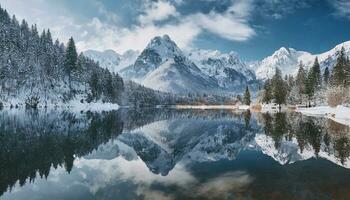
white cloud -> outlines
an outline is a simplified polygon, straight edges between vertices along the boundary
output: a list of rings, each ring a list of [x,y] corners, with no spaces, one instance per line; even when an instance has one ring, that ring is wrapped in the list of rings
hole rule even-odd
[[[253,7],[253,0],[239,0],[233,2],[231,7],[228,8],[226,12],[220,13],[213,11],[207,14],[199,13],[191,14],[187,16],[180,16],[175,7],[168,2],[160,1],[155,3],[146,11],[147,15],[140,16],[140,21],[149,26],[139,27],[127,34],[130,41],[126,40],[129,45],[133,41],[138,41],[137,44],[146,43],[153,37],[157,35],[166,34],[170,35],[179,45],[181,47],[188,47],[195,38],[204,30],[211,32],[229,40],[238,41],[244,41],[255,35],[254,29],[249,25],[248,20],[251,14]],[[175,24],[167,25],[158,27],[154,25],[154,21],[166,19],[171,16],[178,16],[179,21]],[[146,46],[144,44],[140,46]]]
[[[178,16],[179,14],[176,10],[175,6],[170,3],[170,2],[163,1],[160,1],[156,2],[146,3],[146,5],[145,14],[139,16],[139,21],[143,24],[147,24],[152,23],[156,21],[160,21],[168,19],[171,16]]]
[[[213,11],[207,14],[199,13],[192,14],[182,18],[184,18],[182,22],[190,23],[193,27],[197,25],[196,29],[205,30],[213,33],[221,37],[225,38],[229,40],[238,41],[244,41],[250,38],[255,35],[255,31],[251,26],[248,21],[254,8],[253,0],[237,0],[232,2],[232,5],[224,13],[220,13]]]
[[[170,24],[159,27],[152,24],[145,26],[136,26],[130,29],[126,28],[121,28],[102,23],[99,19],[95,18],[88,24],[87,30],[88,28],[89,35],[82,40],[77,43],[78,49],[84,50],[87,49],[95,49],[99,50],[112,49],[122,53],[130,49],[139,50],[143,50],[151,39],[156,36],[167,34],[177,43],[180,48],[185,48],[191,45],[191,43],[195,37],[199,34],[201,30],[195,25],[190,22],[186,22],[179,24]]]
[[[0,3],[3,8],[7,9],[10,14],[11,15],[15,14],[18,19],[24,19],[30,23],[28,24],[37,24],[39,29],[45,29],[49,28],[53,34],[53,38],[59,38],[63,42],[68,41],[68,37],[74,36],[76,39],[81,32],[80,32],[84,25],[76,22],[73,18],[69,17],[67,13],[59,5],[55,3],[54,5],[48,1],[42,0],[15,0],[17,1],[9,0],[0,0]]]
[[[98,12],[103,15],[110,21],[115,23],[118,22],[119,18],[118,17],[115,13],[108,11],[103,4],[103,3],[100,2],[96,0],[91,0],[91,3],[95,6],[96,6]]]
[[[248,19],[253,8],[250,0],[241,0],[234,3],[227,11],[223,13],[211,12],[208,14],[204,14],[200,13],[192,15],[187,17],[203,29],[207,30],[229,40],[238,41],[244,41],[250,38],[255,35],[255,32],[248,22]]]
[[[192,47],[193,42],[202,31],[206,30],[229,40],[238,41],[244,41],[255,35],[254,29],[249,25],[248,21],[252,8],[250,0],[240,0],[234,2],[230,8],[225,13],[218,13],[213,11],[207,14],[197,13],[185,16],[180,16],[175,7],[168,2],[160,1],[145,5],[147,8],[143,15],[139,16],[140,25],[135,25],[130,28],[119,27],[102,22],[95,17],[88,25],[89,36],[77,43],[78,48],[82,50],[89,49],[98,49],[96,50],[113,49],[121,53],[130,49],[139,50],[143,50],[151,39],[156,36],[167,34],[177,43],[180,48],[185,48]],[[155,22],[167,19],[171,16],[177,16],[177,21],[168,23],[163,25],[156,25]]]
[[[158,1],[153,1],[145,0],[144,5],[140,7],[144,9],[141,15],[134,17],[140,24],[134,24],[127,27],[121,26],[119,22],[120,18],[114,13],[106,9],[105,5],[96,0],[90,0],[89,3],[94,6],[96,15],[86,21],[86,18],[77,18],[75,13],[71,13],[62,3],[42,0],[0,0],[0,4],[7,9],[21,18],[25,18],[31,23],[37,23],[40,28],[51,28],[54,37],[58,37],[61,41],[66,42],[72,35],[75,39],[77,44],[78,50],[83,51],[89,49],[103,50],[108,49],[113,49],[120,53],[122,53],[130,49],[138,50],[142,50],[153,37],[161,35],[167,34],[182,48],[192,47],[194,41],[203,31],[207,31],[232,41],[245,41],[255,35],[255,31],[250,25],[249,20],[252,10],[252,0],[236,0],[232,2],[232,6],[222,13],[214,11],[207,13],[194,13],[185,15],[181,15],[175,5],[183,4],[183,0],[169,1],[162,0]],[[163,22],[167,19],[167,23],[156,23]]]
[[[335,15],[348,18],[349,20],[350,18],[350,1],[346,0],[329,0],[329,1],[337,11],[335,14]]]

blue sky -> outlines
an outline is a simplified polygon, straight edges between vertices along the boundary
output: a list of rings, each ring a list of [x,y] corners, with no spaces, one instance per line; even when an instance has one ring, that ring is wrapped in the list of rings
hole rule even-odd
[[[272,54],[276,50],[283,46],[316,53],[320,53],[328,50],[340,43],[350,40],[350,0],[344,0],[211,0],[78,0],[0,0],[0,5],[11,13],[16,15],[19,19],[25,18],[28,22],[38,24],[39,28],[50,28],[54,36],[65,42],[72,35],[75,39],[79,50],[95,49],[99,50],[112,49],[120,53],[124,52],[129,49],[142,50],[153,36],[168,34],[182,49],[198,48],[218,50],[225,52],[234,51],[245,60],[257,60]]]

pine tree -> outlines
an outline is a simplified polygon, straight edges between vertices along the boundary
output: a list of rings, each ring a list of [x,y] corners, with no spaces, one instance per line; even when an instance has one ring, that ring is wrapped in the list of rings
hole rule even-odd
[[[239,102],[242,102],[242,99],[241,95],[237,95],[236,97]]]
[[[263,103],[265,103],[269,104],[272,100],[273,99],[272,90],[271,80],[269,79],[265,82],[264,87],[263,100],[262,98]]]
[[[324,71],[323,78],[323,82],[324,80],[325,85],[328,85],[330,77],[330,73],[328,67],[326,67]]]
[[[279,70],[281,69],[276,68],[276,71],[274,76],[272,80],[273,88],[273,94],[275,102],[276,103],[279,105],[279,109],[281,109],[281,105],[286,103],[287,94],[287,90],[286,83],[283,79],[282,76],[282,72]]]
[[[301,104],[302,102],[302,94],[301,94],[297,85],[293,85],[291,88],[291,89],[288,95],[288,103],[295,105],[296,104]]]
[[[298,71],[296,79],[296,83],[299,89],[299,92],[302,94],[306,94],[307,75],[306,70],[305,72],[304,66],[302,62],[300,62]]]
[[[350,60],[348,56],[347,57],[346,62],[344,66],[345,78],[345,84],[348,88],[350,85]]]
[[[65,69],[68,76],[69,86],[71,90],[71,81],[72,71],[73,73],[75,69],[76,71],[77,66],[77,62],[78,56],[75,45],[75,43],[72,37],[71,37],[68,42],[67,47],[65,58]]]
[[[75,93],[72,93],[71,82],[74,78],[76,89],[80,94],[93,92],[97,98],[102,96],[108,98],[107,100],[114,101],[118,100],[124,88],[123,80],[117,75],[112,74],[98,66],[98,64],[81,54],[78,58],[73,38],[69,40],[67,48],[57,40],[53,43],[50,30],[45,30],[39,35],[37,25],[29,26],[27,22],[23,19],[20,24],[14,15],[11,19],[6,10],[0,9],[0,96],[4,99],[8,99],[9,96],[17,96],[25,101],[27,99],[38,99],[46,101],[41,103],[46,103],[48,99],[54,102],[70,100]],[[90,80],[92,73],[94,76],[94,81]],[[67,86],[67,76],[69,80],[69,86]],[[89,83],[95,86],[90,88]],[[106,85],[106,80],[111,84]]]
[[[314,80],[314,84],[313,82],[315,88],[320,88],[320,87],[322,83],[321,73],[320,66],[318,59],[318,57],[316,57],[311,71],[312,71],[312,75]]]
[[[249,106],[251,103],[251,97],[250,92],[248,87],[247,85],[244,95],[244,104]]]
[[[343,86],[345,82],[346,77],[345,72],[345,68],[347,60],[346,59],[345,54],[345,50],[343,46],[340,52],[335,65],[333,68],[332,72],[332,76],[331,82],[332,86]]]
[[[92,99],[89,101],[93,100],[98,99],[100,95],[100,91],[99,80],[97,73],[93,72],[91,76],[89,84],[91,89],[92,95]]]
[[[295,81],[293,76],[291,75],[289,75],[288,78],[288,85],[290,89],[295,85]]]
[[[308,74],[307,78],[306,87],[306,94],[308,97],[308,105],[310,108],[311,104],[311,100],[314,95],[315,91],[315,82],[316,84],[315,76],[312,69],[311,69]]]

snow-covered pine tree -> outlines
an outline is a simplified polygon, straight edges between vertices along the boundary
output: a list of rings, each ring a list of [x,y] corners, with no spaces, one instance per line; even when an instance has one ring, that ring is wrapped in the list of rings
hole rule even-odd
[[[347,57],[346,62],[344,66],[345,78],[345,86],[349,87],[350,85],[350,60],[348,56]]]
[[[249,106],[251,103],[251,97],[250,92],[248,86],[247,86],[245,91],[243,101],[244,99],[244,104]]]
[[[302,95],[299,90],[299,88],[295,83],[291,88],[287,99],[288,103],[294,105],[301,104],[302,102]]]
[[[345,50],[343,46],[342,48],[337,59],[335,66],[333,67],[331,79],[331,85],[334,86],[343,86],[346,78],[345,72],[345,68],[347,60],[345,54]]]
[[[276,68],[276,70],[275,74],[272,79],[273,91],[273,96],[276,104],[277,103],[279,105],[279,109],[281,109],[281,105],[286,103],[287,93],[287,87],[285,82],[282,77],[282,73],[280,69],[278,68]]]
[[[306,88],[307,78],[307,74],[305,70],[304,66],[302,62],[300,62],[298,72],[296,78],[296,85],[298,86],[299,90],[300,93],[302,94],[306,94]]]
[[[53,42],[50,30],[43,30],[39,36],[37,25],[30,26],[24,19],[20,24],[15,16],[11,18],[7,12],[0,7],[0,101],[5,102],[9,102],[14,99],[22,101],[34,99],[39,99],[40,103],[50,103],[55,104],[64,101],[68,101],[77,98],[88,98],[92,93],[90,85],[92,73],[96,75],[100,85],[107,82],[111,82],[113,89],[112,93],[103,87],[99,92],[102,94],[99,98],[105,97],[107,101],[111,101],[116,102],[120,97],[124,87],[123,82],[120,76],[116,74],[112,74],[98,66],[98,64],[82,55],[77,56],[73,38],[71,38],[67,48],[58,40]],[[74,85],[68,85],[67,80],[68,73],[74,81]],[[75,90],[75,94],[66,96],[72,91],[68,88]],[[99,100],[97,97],[92,100]],[[75,71],[79,73],[71,73]]]
[[[308,98],[308,106],[311,107],[311,101],[313,97],[315,92],[316,76],[314,74],[313,69],[309,69],[311,70],[308,72],[306,85],[305,89],[306,87],[306,94]]]
[[[265,81],[264,86],[263,97],[262,99],[263,103],[267,103],[267,104],[271,103],[272,99],[273,99],[272,90],[272,84],[270,79],[269,79]]]
[[[66,53],[65,56],[65,69],[68,77],[69,87],[71,91],[71,78],[72,74],[77,67],[77,57],[78,57],[75,45],[74,39],[71,37],[68,42],[67,47]]]
[[[318,59],[318,57],[316,57],[313,65],[311,71],[312,71],[312,75],[314,80],[314,87],[316,88],[320,88],[320,87],[322,83],[322,79],[320,65]]]
[[[323,74],[323,81],[326,86],[327,86],[329,82],[330,76],[329,68],[327,67],[326,67]]]

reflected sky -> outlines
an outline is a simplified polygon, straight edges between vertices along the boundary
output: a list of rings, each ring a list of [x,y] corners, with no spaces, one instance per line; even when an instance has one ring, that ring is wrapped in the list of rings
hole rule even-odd
[[[276,114],[240,113],[225,111],[200,111],[148,110],[137,114],[129,110],[121,110],[117,112],[93,113],[80,113],[76,115],[57,113],[26,113],[25,119],[14,113],[0,113],[1,143],[2,147],[0,153],[2,163],[0,177],[1,188],[10,186],[0,199],[66,199],[346,199],[350,197],[350,182],[349,157],[350,147],[348,127],[336,123],[327,119],[306,117],[293,113]],[[25,127],[33,120],[36,133],[24,133]],[[30,155],[39,152],[51,152],[47,155],[43,153],[38,157]],[[68,124],[70,128],[61,129]],[[141,115],[149,116],[141,119]],[[54,126],[58,123],[63,126]],[[24,182],[22,177],[27,177]],[[5,156],[9,154],[11,158]]]

